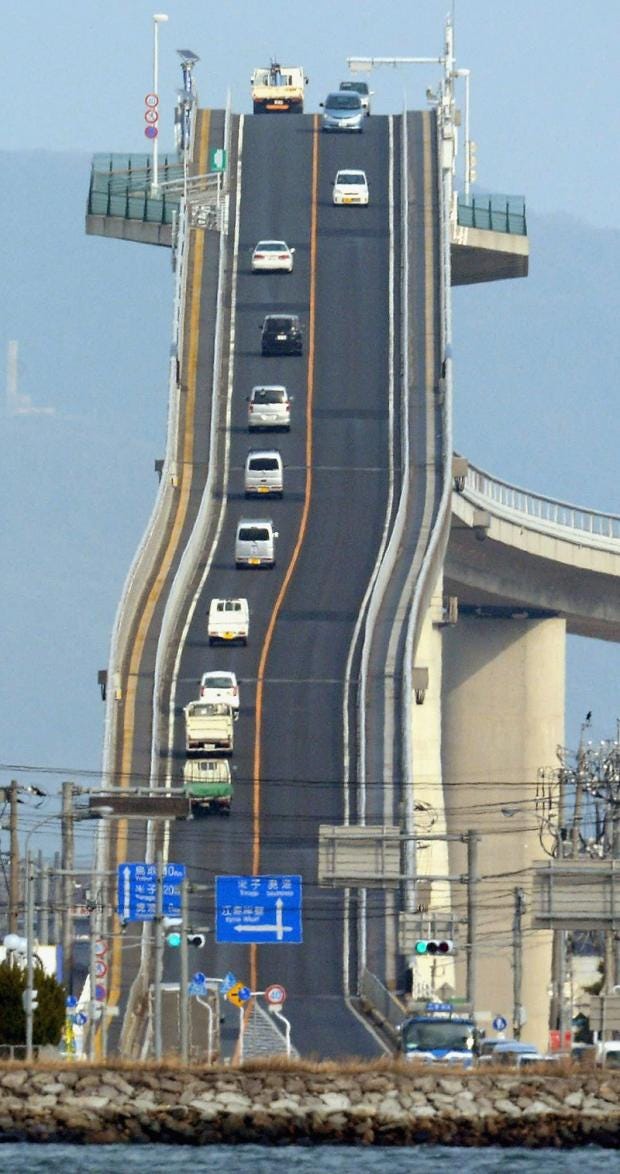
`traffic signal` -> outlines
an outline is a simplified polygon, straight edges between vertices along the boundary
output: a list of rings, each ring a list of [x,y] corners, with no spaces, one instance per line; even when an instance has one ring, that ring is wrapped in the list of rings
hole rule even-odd
[[[453,940],[445,939],[421,939],[416,941],[415,946],[415,951],[416,956],[446,956],[455,953],[455,944]]]
[[[186,939],[188,945],[200,948],[204,946],[206,942],[206,935],[202,933],[195,933],[187,932]],[[180,947],[182,940],[182,936],[181,932],[177,930],[173,930],[167,934],[166,939],[168,945],[175,948]]]

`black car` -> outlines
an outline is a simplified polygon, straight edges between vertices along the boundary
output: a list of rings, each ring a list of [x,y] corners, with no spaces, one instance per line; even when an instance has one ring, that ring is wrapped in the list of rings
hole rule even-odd
[[[303,347],[302,334],[298,315],[283,315],[266,315],[261,330],[261,347],[262,355],[271,355],[286,354],[301,355]]]

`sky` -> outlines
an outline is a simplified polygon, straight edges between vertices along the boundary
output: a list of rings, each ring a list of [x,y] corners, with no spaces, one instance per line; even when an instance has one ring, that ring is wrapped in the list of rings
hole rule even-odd
[[[53,765],[52,791],[68,768],[97,769],[100,764],[103,709],[95,691],[96,670],[106,665],[111,627],[123,581],[154,500],[153,459],[163,454],[173,284],[168,251],[84,237],[83,220],[90,156],[97,151],[145,151],[144,95],[152,89],[153,5],[140,0],[24,1],[4,5],[0,143],[6,178],[0,196],[5,234],[4,269],[13,276],[4,300],[3,354],[9,339],[20,340],[20,392],[53,412],[3,420],[5,484],[10,486],[5,524],[14,557],[0,567],[0,588],[6,605],[0,680],[6,695],[0,713],[0,763]],[[471,135],[477,143],[478,186],[489,191],[526,195],[532,254],[528,280],[459,291],[455,295],[456,442],[472,461],[500,476],[565,499],[620,514],[617,487],[618,419],[609,403],[620,358],[615,318],[619,289],[617,210],[620,158],[615,142],[620,4],[615,0],[569,7],[554,0],[489,3],[481,0],[331,3],[319,0],[306,7],[242,0],[214,6],[193,0],[162,1],[169,22],[160,25],[161,151],[173,148],[172,113],[181,74],[176,49],[191,49],[201,57],[195,73],[201,106],[222,107],[230,90],[233,110],[250,113],[249,73],[272,58],[303,66],[310,79],[305,109],[313,110],[346,72],[346,56],[440,56],[447,10],[454,11],[456,66],[471,70]],[[619,710],[617,649],[572,638],[568,643],[567,736],[576,744],[581,713],[594,709],[593,738],[611,736]],[[370,75],[376,114],[425,107],[425,89],[438,81],[438,66],[380,67]],[[528,366],[528,346],[552,302],[570,329],[574,350],[564,368],[553,338],[535,340],[546,356],[536,372]],[[579,271],[589,265],[594,252],[601,284],[590,292]],[[34,728],[25,715],[34,696],[46,703]],[[557,270],[567,239],[576,263],[569,273]],[[502,387],[495,384],[500,342],[507,355]],[[514,443],[502,443],[506,411],[511,413]],[[28,185],[23,203],[13,197],[20,183]],[[39,776],[21,770],[25,783]]]
[[[557,0],[495,0],[419,0],[406,5],[400,0],[315,1],[305,6],[280,1],[230,0],[224,6],[197,0],[165,0],[161,9],[170,19],[159,27],[161,112],[173,104],[181,77],[176,49],[192,49],[201,59],[195,74],[202,105],[222,106],[229,88],[234,109],[249,111],[249,79],[252,68],[277,55],[282,62],[303,65],[310,79],[307,107],[315,110],[327,91],[344,75],[347,55],[439,57],[443,46],[443,22],[448,11],[454,12],[456,67],[471,69],[471,132],[478,145],[479,182],[498,192],[527,195],[528,203],[540,213],[561,210],[599,226],[615,227],[620,158],[613,139],[617,118],[617,49],[620,33],[620,5],[614,0],[568,5]],[[140,0],[91,0],[86,4],[57,0],[52,6],[36,0],[3,5],[2,108],[7,111],[0,138],[2,149],[84,150],[88,152],[144,149],[144,95],[152,86],[153,5]],[[377,113],[401,110],[405,90],[409,107],[422,106],[426,87],[437,82],[438,66],[379,67],[372,75]],[[172,122],[167,140],[162,117],[161,147],[172,147]]]

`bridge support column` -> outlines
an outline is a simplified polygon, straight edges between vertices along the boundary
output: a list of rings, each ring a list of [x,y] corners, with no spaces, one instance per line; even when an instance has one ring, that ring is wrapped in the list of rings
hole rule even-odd
[[[421,834],[425,831],[440,836],[446,833],[445,805],[441,774],[441,728],[443,599],[441,575],[425,619],[416,653],[416,665],[428,667],[428,686],[423,704],[413,704],[413,738],[414,816],[416,833]],[[440,959],[413,959],[413,997],[430,997],[445,984],[455,989],[454,957]],[[422,881],[416,888],[416,907],[427,916],[429,925],[442,925],[449,919],[451,900],[451,885],[447,882],[436,881],[427,886]],[[435,840],[421,843],[416,855],[416,874],[422,878],[426,875],[448,876],[450,869],[447,841]],[[443,937],[443,927],[439,932]]]
[[[457,625],[443,632],[442,758],[448,832],[459,833],[473,827],[480,835],[478,858],[480,880],[476,887],[478,932],[474,961],[478,1011],[507,1017],[512,1035],[514,887],[525,889],[526,902],[522,1002],[527,1016],[520,1037],[547,1051],[551,946],[550,932],[528,930],[531,887],[529,871],[534,860],[547,859],[539,841],[539,821],[535,803],[538,769],[556,762],[556,748],[564,739],[565,656],[565,622],[559,618],[530,620],[461,616]],[[466,845],[451,844],[451,874],[466,874]],[[465,915],[465,886],[454,885],[452,894],[461,916]],[[459,991],[464,989],[464,954],[460,952],[457,971]]]

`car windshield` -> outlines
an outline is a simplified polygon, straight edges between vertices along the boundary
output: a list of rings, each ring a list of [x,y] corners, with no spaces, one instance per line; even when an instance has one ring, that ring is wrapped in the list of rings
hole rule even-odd
[[[208,675],[203,678],[203,688],[224,689],[233,687],[230,677],[222,675],[218,676]]]
[[[278,404],[284,402],[286,397],[286,393],[284,389],[280,388],[259,388],[254,389],[252,398],[254,403],[265,404]]]
[[[269,530],[266,526],[253,525],[240,527],[238,536],[240,541],[267,541],[269,538]]]
[[[262,457],[260,458],[251,458],[249,464],[249,468],[254,471],[265,471],[276,470],[278,467],[278,462],[276,458],[270,457]]]
[[[403,1044],[405,1052],[426,1051],[433,1049],[460,1050],[471,1050],[473,1042],[473,1023],[458,1023],[448,1020],[436,1020],[423,1022],[411,1021],[403,1025],[402,1034]]]
[[[359,110],[361,106],[361,101],[358,94],[341,92],[340,93],[329,95],[325,103],[325,108],[331,110],[348,111]]]
[[[295,326],[295,319],[282,317],[280,318],[270,317],[265,320],[265,329],[271,331],[284,332],[293,329]]]
[[[340,90],[345,91],[352,91],[362,95],[367,95],[369,91],[368,83],[364,82],[345,81],[340,84]]]
[[[358,185],[366,185],[366,175],[362,172],[343,172],[338,173],[336,180],[337,184]]]
[[[224,714],[229,711],[229,707],[221,703],[205,703],[194,704],[191,708],[191,713],[195,716],[214,716]]]
[[[216,611],[220,612],[237,611],[241,610],[241,606],[239,602],[235,600],[227,600],[218,602]]]
[[[260,241],[256,247],[256,251],[267,252],[275,252],[288,251],[288,248],[285,242],[277,241]]]

